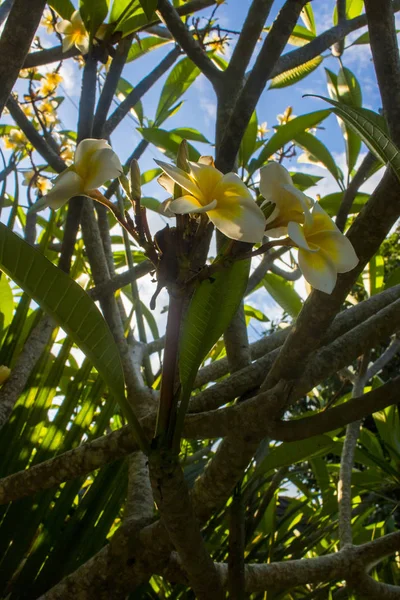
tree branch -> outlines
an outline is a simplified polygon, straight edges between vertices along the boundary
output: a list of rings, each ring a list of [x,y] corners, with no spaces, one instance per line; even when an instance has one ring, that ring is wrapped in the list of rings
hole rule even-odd
[[[254,66],[237,100],[219,147],[217,151],[217,165],[220,170],[225,173],[232,170],[240,144],[249,121],[264,88],[295,26],[301,11],[307,0],[287,0],[270,30],[258,55]]]
[[[378,3],[373,0],[366,0],[365,5],[372,55],[379,88],[382,100],[384,115],[387,121],[391,137],[396,144],[400,144],[400,62],[392,0],[382,0]]]
[[[158,64],[152,72],[141,80],[138,84],[128,95],[108,119],[104,125],[103,130],[104,137],[109,137],[122,120],[135,105],[154,84],[161,77],[162,77],[173,64],[180,54],[180,48],[176,47]]]
[[[229,78],[237,82],[241,81],[247,68],[256,45],[263,31],[264,25],[267,19],[274,0],[253,0],[248,11],[247,15],[227,68],[224,74],[225,79]]]
[[[197,41],[193,37],[181,19],[178,13],[168,0],[158,0],[158,11],[166,25],[178,44],[179,44],[186,54],[196,65],[215,87],[220,85],[222,72],[217,68]]]
[[[2,83],[0,93],[0,115],[2,114],[4,107],[18,77],[19,72],[23,65],[30,48],[34,35],[39,25],[42,14],[46,4],[46,0],[30,0],[28,11],[25,0],[14,0],[12,7],[2,33],[0,40],[0,80]]]

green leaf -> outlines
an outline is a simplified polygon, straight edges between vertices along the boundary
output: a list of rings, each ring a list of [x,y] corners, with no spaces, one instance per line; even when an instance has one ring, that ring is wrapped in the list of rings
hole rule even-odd
[[[154,179],[156,177],[162,173],[162,170],[158,168],[156,168],[148,170],[141,174],[141,184],[142,186],[148,183]]]
[[[187,127],[181,127],[170,130],[174,133],[178,135],[182,138],[188,140],[196,141],[198,142],[210,144],[209,140],[200,132],[196,129]]]
[[[362,108],[362,91],[359,83],[352,71],[345,67],[342,67],[339,71],[337,78],[337,87],[339,98],[344,103],[354,107]]]
[[[55,10],[59,14],[62,19],[70,20],[71,15],[76,10],[71,0],[49,0],[48,2],[49,6]]]
[[[293,183],[299,190],[304,191],[311,187],[315,186],[323,177],[300,172],[296,172],[290,171],[291,178]]]
[[[346,0],[346,19],[349,20],[355,18],[361,14],[363,9],[364,4],[364,0]],[[335,5],[333,16],[333,24],[336,25],[338,24],[337,8]]]
[[[119,352],[107,324],[93,301],[80,286],[67,275],[56,267],[40,253],[0,222],[0,268],[37,302],[64,330],[91,361],[118,399],[124,396],[124,379]]]
[[[370,297],[380,292],[383,286],[384,276],[384,261],[382,256],[376,253],[369,262],[366,268],[362,273],[362,277],[364,285]]]
[[[322,110],[302,115],[293,119],[286,124],[278,127],[276,133],[268,140],[257,159],[253,162],[252,169],[253,172],[267,162],[268,158],[275,153],[286,144],[292,141],[298,134],[302,133],[307,129],[314,127],[330,115],[330,110]]]
[[[278,75],[272,79],[268,89],[278,89],[293,85],[300,81],[316,70],[323,60],[323,56],[316,56],[316,57],[304,63],[299,66],[284,72]]]
[[[327,195],[320,199],[319,203],[326,212],[332,217],[336,215],[338,211],[341,204],[343,198],[344,192],[338,192]],[[357,214],[363,207],[368,200],[370,196],[368,193],[358,192],[352,204],[351,210],[349,214]]]
[[[155,122],[157,123],[163,120],[165,114],[180,98],[196,79],[200,73],[200,69],[188,58],[184,58],[172,69],[163,87],[156,112]]]
[[[317,456],[321,456],[327,453],[335,444],[334,440],[326,435],[319,435],[311,438],[295,442],[284,442],[270,451],[257,468],[253,476],[264,474],[265,475],[272,470],[287,466],[311,459]]]
[[[142,197],[141,200],[141,205],[146,208],[153,211],[153,212],[160,213],[159,209],[161,205],[161,204],[156,198],[150,197]]]
[[[289,44],[299,47],[301,47],[313,40],[316,35],[306,28],[300,25],[296,25],[291,34],[288,40]],[[265,28],[268,29],[270,28]]]
[[[0,340],[4,332],[8,328],[12,321],[13,313],[14,306],[13,295],[11,288],[7,279],[5,275],[0,273]]]
[[[396,285],[400,284],[400,267],[398,268],[393,270],[390,274],[386,282],[385,283],[385,289],[387,289]]]
[[[110,15],[110,24],[120,19],[123,14],[121,23],[125,21],[131,14],[139,8],[139,4],[138,0],[114,0],[111,10]]]
[[[141,6],[148,20],[150,21],[153,16],[155,11],[157,7],[157,0],[139,0]]]
[[[133,61],[142,56],[155,49],[165,45],[172,42],[169,39],[150,36],[139,40],[141,42],[135,42],[131,45],[126,62],[128,63]]]
[[[342,181],[343,177],[342,174],[338,168],[334,159],[325,145],[317,138],[313,135],[307,132],[305,132],[296,136],[294,140],[299,146],[310,154],[329,171],[338,183]]]
[[[247,127],[240,146],[239,153],[239,166],[246,166],[256,148],[258,125],[258,121],[256,112],[254,111]]]
[[[251,317],[261,322],[269,322],[269,320],[267,316],[259,310],[254,307],[251,306],[246,304],[245,306],[244,304],[244,312],[246,317],[246,321],[250,321]]]
[[[80,14],[87,30],[91,36],[95,35],[100,25],[103,23],[107,16],[109,8],[109,0],[80,0],[79,5]]]
[[[121,95],[125,97],[135,88],[125,79],[121,77],[118,82],[116,93]],[[142,102],[139,100],[131,110],[134,112],[140,124],[144,123],[143,122],[143,109]]]
[[[179,146],[182,141],[183,137],[182,137],[173,131],[168,131],[155,127],[150,128],[138,128],[138,130],[144,138],[165,153],[171,160],[175,160]],[[198,161],[200,154],[192,145],[188,144],[189,154],[189,159],[193,161]]]
[[[316,33],[316,29],[314,16],[313,11],[311,4],[312,3],[307,3],[302,10],[300,14],[301,17],[307,29],[312,32],[315,37]]]
[[[354,108],[324,97],[315,95],[317,97],[329,103],[333,106],[333,112],[344,120],[354,132],[358,134],[369,150],[375,154],[375,156],[385,164],[389,164],[400,182],[400,156],[398,148],[391,140],[385,130],[386,126],[384,119],[378,114],[363,108]]]
[[[263,285],[272,297],[283,309],[286,312],[293,317],[296,317],[302,308],[302,301],[300,297],[294,289],[293,283],[286,280],[282,277],[273,273],[267,273],[263,279]]]
[[[202,281],[195,291],[186,314],[182,329],[179,356],[179,368],[181,387],[181,401],[178,413],[176,433],[179,438],[194,381],[199,367],[210,350],[228,327],[242,300],[247,284],[250,265],[250,260],[240,260],[214,274],[212,278]]]

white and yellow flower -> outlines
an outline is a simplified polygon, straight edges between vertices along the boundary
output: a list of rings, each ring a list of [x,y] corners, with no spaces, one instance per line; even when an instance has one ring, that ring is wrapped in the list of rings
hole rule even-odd
[[[32,206],[29,212],[37,212],[47,207],[58,209],[74,196],[83,195],[90,196],[90,192],[97,189],[110,179],[118,177],[123,171],[119,158],[105,140],[89,139],[89,138],[82,141],[77,147],[75,153],[74,163],[55,179],[53,187],[49,193],[44,196]]]
[[[38,189],[42,195],[51,189],[51,182],[45,177],[36,174],[34,170],[30,170],[23,173],[24,180],[22,185],[27,186],[31,185],[34,188]]]
[[[291,239],[298,247],[298,264],[305,278],[311,286],[328,294],[332,292],[336,284],[337,274],[349,272],[358,264],[359,260],[349,239],[343,235],[320,205],[316,203],[312,209],[311,220],[306,220],[303,227],[297,222],[289,222],[288,227],[288,233]]]
[[[9,150],[25,151],[28,145],[28,141],[24,133],[19,129],[12,128],[7,135],[3,136],[3,140],[5,148]]]
[[[168,177],[162,175],[158,181],[173,195],[175,182],[184,190],[184,195],[168,203],[168,209],[175,214],[189,214],[206,213],[217,229],[229,238],[245,242],[254,243],[260,242],[263,238],[265,226],[265,218],[261,210],[252,197],[247,187],[235,173],[224,174],[214,167],[212,157],[201,157],[198,162],[188,162],[190,170],[188,174],[179,168],[161,161],[156,161]]]
[[[63,52],[67,51],[74,46],[83,54],[87,54],[89,50],[89,36],[78,10],[73,12],[70,21],[64,19],[57,23],[55,27],[56,31],[64,35],[62,44]]]
[[[293,185],[291,177],[288,171],[281,164],[274,162],[270,162],[260,170],[260,192],[267,202],[275,203],[275,208],[267,220],[266,229],[266,235],[274,238],[284,236],[287,232],[287,227],[289,222],[294,222],[302,224],[308,219],[310,221],[310,208],[312,207],[313,201]]]

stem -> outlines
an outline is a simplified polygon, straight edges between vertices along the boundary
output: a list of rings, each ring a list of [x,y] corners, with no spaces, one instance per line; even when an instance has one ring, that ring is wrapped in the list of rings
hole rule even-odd
[[[170,300],[167,323],[162,376],[159,411],[158,411],[155,437],[163,436],[166,440],[167,447],[171,447],[173,432],[175,426],[177,399],[176,389],[175,385],[176,381],[176,369],[179,346],[180,330],[182,316],[184,303],[184,295],[180,294],[176,296],[170,293]]]

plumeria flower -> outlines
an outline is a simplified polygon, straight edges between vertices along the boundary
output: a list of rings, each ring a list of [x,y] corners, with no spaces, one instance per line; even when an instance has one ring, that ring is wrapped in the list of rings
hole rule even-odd
[[[70,21],[66,20],[62,20],[55,25],[56,31],[64,35],[62,44],[63,52],[67,51],[74,46],[83,54],[87,54],[89,50],[89,36],[86,30],[80,14],[78,10],[73,12]]]
[[[23,173],[24,180],[22,185],[27,186],[31,185],[40,191],[42,195],[51,189],[51,182],[46,178],[36,174],[34,170],[30,170]]]
[[[30,208],[29,212],[37,212],[47,207],[58,209],[74,196],[85,195],[90,197],[91,193],[110,179],[119,177],[123,171],[119,158],[105,140],[88,139],[81,141],[75,152],[74,163],[55,179],[53,187],[49,193],[44,196]]]
[[[289,222],[288,227],[288,232],[291,239],[298,247],[298,264],[305,278],[311,286],[328,294],[332,292],[336,284],[337,274],[349,272],[358,264],[359,260],[349,239],[343,235],[320,205],[316,203],[312,210],[310,222],[306,220],[303,227],[297,222]]]
[[[161,161],[155,161],[163,170],[166,175],[159,177],[159,182],[173,195],[175,182],[183,189],[184,195],[168,202],[168,209],[175,214],[189,214],[206,213],[216,228],[229,238],[245,242],[254,243],[260,242],[263,238],[265,226],[265,218],[261,210],[252,197],[247,187],[235,173],[224,174],[215,168],[211,157],[201,157],[197,163],[188,161],[189,174],[179,168]]]
[[[54,29],[53,15],[52,15],[51,11],[46,9],[43,14],[43,16],[40,24],[44,27],[46,28],[46,32],[49,34],[53,33]]]
[[[263,139],[266,134],[270,131],[267,126],[267,122],[262,122],[264,123],[259,124],[257,128],[257,136],[261,139]]]
[[[276,205],[271,215],[267,218],[266,233],[269,237],[276,238],[286,234],[288,223],[293,222],[303,224],[306,220],[310,220],[310,211],[313,201],[293,185],[291,177],[288,171],[281,164],[274,162],[270,162],[260,170],[260,192],[267,202],[271,202]]]
[[[7,149],[19,151],[24,151],[28,145],[28,141],[26,137],[23,132],[19,129],[14,129],[14,128],[10,130],[8,135],[3,136],[3,139],[6,150]]]

